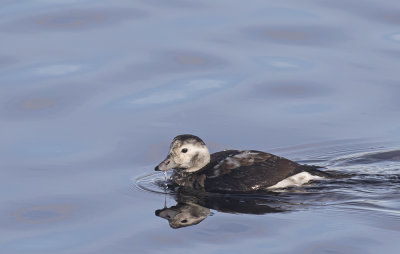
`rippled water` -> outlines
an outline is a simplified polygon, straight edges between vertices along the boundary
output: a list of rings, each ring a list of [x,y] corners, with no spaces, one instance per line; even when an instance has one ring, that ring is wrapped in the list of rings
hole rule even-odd
[[[277,2],[255,1],[122,1],[62,0],[8,1],[0,1],[0,170],[0,253],[163,253],[168,252],[253,253],[394,253],[400,248],[400,122],[399,114],[400,4],[396,1],[293,1]],[[271,152],[299,162],[319,165],[347,177],[316,182],[303,187],[255,196],[185,196],[163,189],[163,174],[149,175],[166,154],[170,141],[176,134],[193,133],[203,138],[213,152],[224,149],[254,149]],[[173,229],[163,217],[167,211],[172,216],[182,211],[197,215],[194,225]]]

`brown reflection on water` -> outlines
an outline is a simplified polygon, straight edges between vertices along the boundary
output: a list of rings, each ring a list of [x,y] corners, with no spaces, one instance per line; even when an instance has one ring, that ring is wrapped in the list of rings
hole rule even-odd
[[[171,51],[162,51],[155,54],[150,61],[139,63],[134,63],[127,66],[121,71],[104,79],[109,80],[123,82],[130,82],[133,80],[140,80],[153,78],[155,74],[159,77],[166,74],[185,73],[191,72],[208,71],[220,70],[223,68],[229,66],[227,62],[217,56],[194,51],[182,51],[175,50]]]
[[[245,33],[257,39],[259,39],[279,43],[291,44],[304,45],[314,46],[321,45],[329,45],[335,42],[344,40],[345,36],[344,32],[332,27],[314,26],[290,26],[270,27],[267,26],[263,27],[251,27],[244,30]]]
[[[20,222],[32,224],[36,224],[49,223],[60,221],[67,218],[71,216],[74,211],[77,210],[77,206],[73,205],[65,204],[60,205],[47,205],[33,206],[14,211],[13,214],[16,220]]]
[[[38,24],[46,27],[59,28],[71,28],[80,27],[92,24],[105,22],[105,18],[104,14],[78,11],[74,10],[71,10],[65,13],[50,14],[34,18],[34,22]]]
[[[6,117],[12,119],[26,119],[43,118],[51,116],[61,117],[70,112],[83,103],[84,100],[88,98],[89,94],[93,95],[96,94],[96,89],[88,85],[83,85],[80,83],[64,83],[61,82],[52,84],[58,84],[55,86],[43,87],[32,90],[27,88],[18,94],[16,95],[10,94],[6,97],[7,99],[3,108],[0,108],[0,116]]]
[[[400,24],[400,10],[396,12],[391,11],[393,12],[382,13],[381,17],[382,17],[383,20],[389,23],[395,24],[398,25]]]
[[[400,12],[399,5],[395,8],[389,8],[390,4],[383,4],[378,1],[356,1],[340,0],[335,1],[314,1],[317,3],[326,7],[330,9],[334,8],[339,9],[344,12],[348,12],[352,14],[352,16],[357,15],[369,21],[375,21],[388,24],[393,24],[397,25],[400,24]]]
[[[28,99],[23,99],[19,104],[20,108],[26,110],[40,110],[48,108],[53,106],[57,104],[58,103],[55,99],[47,98],[26,98]]]
[[[176,61],[181,64],[188,65],[201,65],[206,63],[206,59],[203,58],[198,56],[190,55],[181,55],[176,57]]]
[[[39,14],[34,14],[30,16],[11,21],[0,26],[0,30],[11,32],[28,32],[45,30],[56,31],[71,30],[101,26],[118,22],[123,20],[139,18],[145,16],[145,13],[131,8],[122,9],[118,8],[92,8],[90,9],[71,9],[61,10]]]

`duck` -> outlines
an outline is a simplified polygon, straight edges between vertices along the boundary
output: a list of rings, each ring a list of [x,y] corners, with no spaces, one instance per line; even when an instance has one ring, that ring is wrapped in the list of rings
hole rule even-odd
[[[155,171],[163,171],[174,170],[170,178],[173,185],[187,189],[218,193],[244,193],[262,191],[273,191],[279,189],[302,185],[314,180],[319,180],[329,178],[330,174],[320,170],[319,166],[304,165],[270,153],[254,150],[225,150],[210,154],[209,150],[203,140],[196,136],[191,134],[183,134],[177,136],[172,140],[168,154],[164,160],[155,167]]]

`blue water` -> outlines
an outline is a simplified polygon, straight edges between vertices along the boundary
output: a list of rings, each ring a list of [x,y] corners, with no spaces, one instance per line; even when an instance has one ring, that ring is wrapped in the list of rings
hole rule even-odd
[[[152,0],[125,1],[59,0],[5,1],[0,1],[0,253],[177,253],[334,253],[394,253],[400,248],[400,117],[400,72],[400,2],[392,0],[376,1],[296,1],[274,2]],[[156,180],[164,175],[154,175],[138,189],[137,178],[152,173],[154,168],[165,156],[172,137],[183,133],[192,133],[202,138],[213,152],[224,149],[254,149],[271,152],[300,162],[319,165],[352,176],[342,180],[313,183],[304,187],[262,198],[263,202],[286,211],[255,215],[218,209],[218,204],[208,207],[210,214],[198,224],[177,229],[170,228],[167,221],[155,215],[155,210],[175,206],[180,200],[172,194],[164,194]]]

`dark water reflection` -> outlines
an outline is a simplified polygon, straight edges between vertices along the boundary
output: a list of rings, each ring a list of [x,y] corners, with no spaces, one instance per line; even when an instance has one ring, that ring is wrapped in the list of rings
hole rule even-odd
[[[398,58],[400,50],[399,1],[296,1],[278,2],[254,1],[251,5],[238,1],[117,1],[38,0],[34,1],[1,1],[0,18],[0,253],[156,253],[160,252],[263,253],[392,253],[399,249],[399,146],[400,142]],[[192,133],[202,137],[214,152],[225,149],[255,149],[275,153],[303,163],[316,164],[351,177],[313,183],[305,187],[254,197],[230,197],[206,198],[149,192],[136,188],[133,178],[149,174],[162,157],[171,138],[182,133]],[[164,201],[173,214],[180,210],[196,212],[205,218],[194,226],[172,229],[153,212],[164,209]],[[158,186],[150,181],[146,186],[151,190]]]

